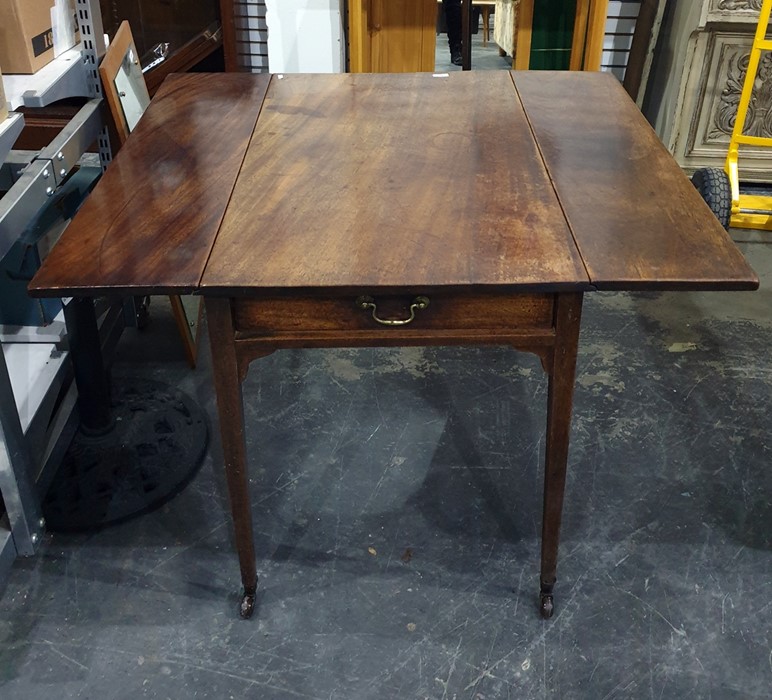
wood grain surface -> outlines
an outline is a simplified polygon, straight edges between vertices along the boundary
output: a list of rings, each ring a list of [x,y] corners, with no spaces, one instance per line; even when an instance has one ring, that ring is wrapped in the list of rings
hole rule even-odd
[[[62,296],[113,291],[140,293],[186,292],[197,288],[235,182],[269,82],[268,75],[228,74],[183,74],[168,78],[127,142],[41,268],[28,289],[35,296]]]
[[[588,287],[586,275],[507,72],[477,72],[438,77],[427,74],[296,75],[274,76],[227,212],[203,278],[203,293],[230,290],[235,294],[253,289],[330,288],[438,287],[502,285],[543,290]]]
[[[407,331],[470,329],[494,331],[500,329],[551,328],[553,323],[553,294],[531,294],[471,293],[431,294],[427,308],[416,312],[414,321],[403,327]],[[234,327],[241,337],[252,335],[273,335],[286,331],[348,331],[385,330],[372,318],[372,310],[364,310],[356,306],[354,296],[329,297],[292,295],[285,297],[239,300],[234,309]],[[394,297],[382,296],[372,299],[377,306],[377,317],[388,319],[404,319],[410,316],[409,304],[417,297],[411,293]],[[386,332],[393,332],[394,328],[389,327]]]
[[[476,72],[437,77],[427,74],[377,75],[310,75],[189,74],[170,77],[126,144],[29,287],[34,296],[92,295],[105,292],[246,294],[279,290],[376,293],[386,291],[488,288],[511,292],[598,289],[754,289],[759,280],[615,79],[605,74]]]
[[[514,81],[594,287],[603,289],[757,289],[758,279],[726,232],[614,77],[601,72],[513,72]]]

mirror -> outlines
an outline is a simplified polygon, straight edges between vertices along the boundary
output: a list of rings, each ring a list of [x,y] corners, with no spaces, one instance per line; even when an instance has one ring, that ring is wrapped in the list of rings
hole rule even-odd
[[[99,73],[111,116],[114,124],[119,146],[125,142],[130,132],[134,129],[150,102],[149,95],[139,61],[139,57],[128,22],[123,22],[109,46],[99,67]],[[112,150],[115,152],[119,149],[114,145]]]
[[[118,98],[129,133],[133,130],[149,104],[150,100],[136,51],[132,45],[128,47],[114,80],[114,85],[118,94]]]

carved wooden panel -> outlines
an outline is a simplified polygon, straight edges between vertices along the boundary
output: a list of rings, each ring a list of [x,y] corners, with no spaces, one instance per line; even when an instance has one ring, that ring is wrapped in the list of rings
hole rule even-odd
[[[747,68],[753,36],[746,33],[703,33],[699,36],[686,89],[686,94],[676,144],[676,157],[688,170],[709,165],[723,166],[726,155]],[[772,137],[772,54],[764,52],[743,132],[751,135]],[[741,152],[741,171],[750,179],[769,180],[769,173],[772,166],[772,149],[744,148]]]
[[[763,0],[671,0],[662,30],[663,44],[660,58],[649,82],[644,110],[662,140],[687,172],[710,166],[723,167],[747,66],[748,59]],[[769,76],[772,71],[772,58],[765,57],[760,71],[748,121],[748,133],[771,135],[772,86]],[[772,169],[772,150],[746,149],[740,154],[743,179],[769,182]]]
[[[707,0],[705,8],[705,15],[704,20],[707,22],[735,22],[750,23],[755,25],[758,21],[762,0]]]

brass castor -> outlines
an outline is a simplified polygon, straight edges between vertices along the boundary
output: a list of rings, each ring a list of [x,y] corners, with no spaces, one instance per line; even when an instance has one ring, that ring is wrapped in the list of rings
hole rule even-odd
[[[254,611],[255,603],[255,592],[245,592],[241,600],[239,608],[239,614],[242,619],[247,619],[251,618]]]
[[[552,594],[541,594],[541,601],[540,610],[542,618],[547,619],[551,618],[553,614],[554,610],[554,602]]]

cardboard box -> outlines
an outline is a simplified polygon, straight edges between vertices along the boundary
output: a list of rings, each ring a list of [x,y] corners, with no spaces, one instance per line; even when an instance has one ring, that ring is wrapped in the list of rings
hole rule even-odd
[[[0,70],[0,123],[8,117],[8,112],[6,98],[5,96],[2,78],[2,73]]]
[[[21,73],[26,74],[35,72],[54,59],[54,46],[51,11],[55,4],[55,0],[0,0],[0,63],[7,74]]]
[[[3,88],[3,71],[0,71],[0,122],[8,117],[8,105],[5,100],[5,91]]]

